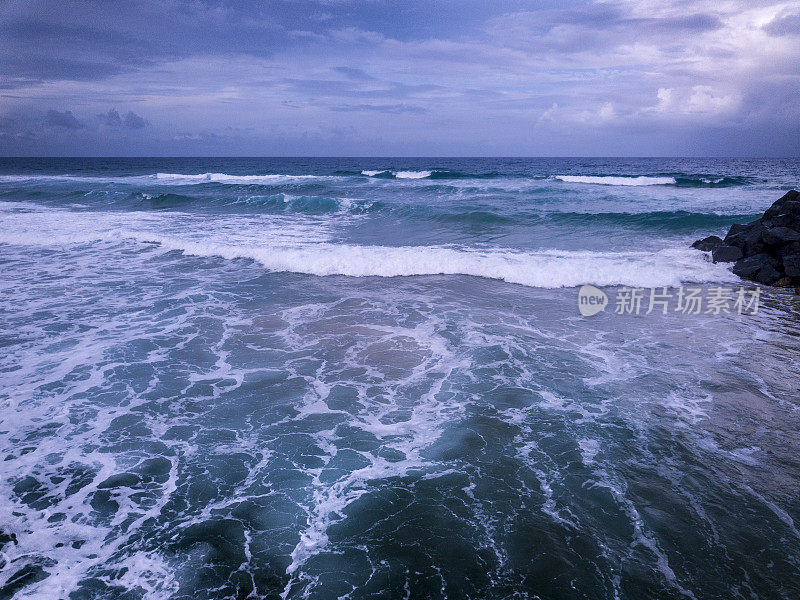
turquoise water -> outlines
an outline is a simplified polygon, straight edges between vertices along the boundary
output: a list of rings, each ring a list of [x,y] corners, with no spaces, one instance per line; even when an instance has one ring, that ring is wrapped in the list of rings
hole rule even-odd
[[[613,294],[621,286],[740,286],[742,281],[688,246],[693,240],[754,218],[798,181],[797,160],[538,159],[2,159],[0,170],[0,598],[577,598],[796,598],[800,594],[799,301],[786,290],[763,290],[758,313],[619,315],[610,310],[586,319],[577,311],[577,286],[590,282]]]

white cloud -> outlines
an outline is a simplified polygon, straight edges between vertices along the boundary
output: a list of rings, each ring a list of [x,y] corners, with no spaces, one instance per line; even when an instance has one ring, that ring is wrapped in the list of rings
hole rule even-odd
[[[741,97],[735,94],[721,95],[716,94],[711,86],[697,85],[687,89],[659,88],[657,92],[657,104],[646,110],[656,113],[670,115],[695,115],[705,117],[716,117],[729,115],[737,109],[741,101]]]

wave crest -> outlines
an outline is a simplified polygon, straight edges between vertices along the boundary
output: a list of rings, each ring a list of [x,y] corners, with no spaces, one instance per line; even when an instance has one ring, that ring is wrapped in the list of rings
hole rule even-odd
[[[169,237],[138,233],[133,236],[141,242],[155,242],[169,250],[177,250],[189,255],[255,260],[271,271],[300,273],[321,276],[340,275],[354,277],[387,277],[441,275],[464,275],[500,280],[530,287],[545,288],[575,287],[588,283],[602,286],[621,285],[644,287],[678,286],[685,282],[731,282],[737,280],[725,266],[709,262],[702,253],[685,249],[654,252],[617,252],[561,251],[519,252],[503,249],[471,250],[434,246],[407,246],[403,247],[363,246],[326,243],[295,247],[234,246],[225,244],[192,242]]]
[[[426,170],[424,171],[400,170],[396,171],[388,169],[382,170],[362,170],[360,174],[370,177],[404,179],[418,179],[429,178],[434,172]]]
[[[213,172],[194,174],[168,173],[161,172],[151,174],[120,176],[105,176],[25,174],[0,175],[0,183],[14,183],[34,185],[41,183],[68,183],[113,184],[155,186],[184,186],[214,184],[221,185],[258,185],[271,186],[285,184],[342,180],[349,177],[367,177],[375,179],[415,180],[420,179],[443,180],[472,180],[505,179],[524,181],[554,180],[567,183],[617,186],[674,185],[680,187],[729,187],[744,186],[760,181],[751,177],[677,173],[669,175],[555,175],[487,172],[477,173],[438,169],[411,170],[377,169],[354,171],[335,171],[331,174],[265,174],[237,175]]]
[[[569,183],[617,186],[640,186],[663,185],[674,185],[678,181],[673,177],[631,176],[602,176],[556,175],[554,179]]]

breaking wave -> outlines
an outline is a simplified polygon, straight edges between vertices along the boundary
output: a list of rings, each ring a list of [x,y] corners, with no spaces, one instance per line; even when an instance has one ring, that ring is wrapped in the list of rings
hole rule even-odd
[[[290,272],[321,276],[340,275],[354,277],[385,277],[443,275],[465,275],[505,281],[530,287],[545,288],[573,287],[589,283],[602,286],[621,285],[642,287],[678,286],[685,282],[729,282],[737,280],[724,265],[711,263],[702,254],[690,249],[663,250],[658,252],[612,252],[562,251],[520,252],[500,249],[470,250],[437,246],[408,246],[402,247],[366,246],[326,243],[295,247],[266,247],[189,241],[167,236],[133,233],[132,237],[141,242],[156,243],[168,250],[176,250],[188,255],[255,260],[272,272]]]
[[[401,179],[472,179],[517,178],[544,179],[544,176],[527,175],[515,175],[503,174],[495,172],[479,173],[473,173],[458,171],[437,169],[413,171],[414,170],[403,170],[383,169],[381,170],[362,170],[358,174],[365,176],[376,178]],[[339,171],[338,174],[345,175],[351,175],[356,173],[345,171]]]
[[[401,170],[397,171],[387,170],[363,170],[360,174],[370,177],[376,177],[400,179],[420,179],[432,177],[433,171],[423,171]]]
[[[152,174],[106,177],[99,176],[59,175],[0,175],[0,183],[70,183],[146,185],[185,186],[208,184],[237,185],[274,185],[284,183],[331,179],[337,177],[333,175],[320,175],[306,174],[294,175],[288,174],[234,175],[221,173],[182,174],[178,173],[156,173]]]
[[[556,175],[554,179],[569,183],[618,186],[640,186],[663,185],[673,185],[677,183],[674,177],[623,176],[584,176]]]
[[[553,179],[567,183],[597,185],[638,187],[645,186],[664,186],[671,185],[679,187],[700,188],[719,188],[751,185],[755,179],[741,176],[737,177],[708,175],[669,174],[671,175],[628,176],[620,175],[555,175]]]

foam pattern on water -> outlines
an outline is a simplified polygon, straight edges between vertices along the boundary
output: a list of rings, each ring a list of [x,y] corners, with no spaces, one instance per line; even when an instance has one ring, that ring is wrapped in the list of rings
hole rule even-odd
[[[262,594],[293,598],[362,597],[373,592],[391,597],[411,588],[432,597],[498,597],[518,591],[557,594],[564,576],[611,598],[657,588],[664,597],[728,593],[738,584],[791,590],[791,582],[765,581],[735,537],[737,515],[744,510],[760,515],[751,531],[779,573],[797,568],[797,531],[785,500],[756,476],[774,452],[743,432],[739,439],[718,439],[717,412],[725,412],[725,388],[712,395],[697,392],[732,367],[698,348],[687,349],[694,361],[664,369],[665,354],[687,358],[681,322],[664,322],[660,337],[645,337],[646,323],[628,322],[641,336],[635,346],[607,327],[608,318],[588,327],[560,303],[573,295],[528,295],[506,288],[492,303],[458,281],[385,286],[309,282],[300,275],[263,274],[257,264],[241,267],[217,258],[187,258],[120,242],[64,253],[46,248],[4,259],[17,277],[4,285],[4,299],[16,298],[3,363],[3,533],[14,537],[3,548],[8,587],[26,570],[42,580],[20,588],[19,597],[111,597],[124,591],[150,598]],[[786,410],[762,392],[760,376],[742,368],[734,384],[772,412]],[[712,337],[720,325],[700,321],[682,325]],[[731,323],[725,326],[740,348],[751,341]],[[720,572],[714,576],[704,566],[711,556]],[[687,451],[700,461],[686,465]]]

